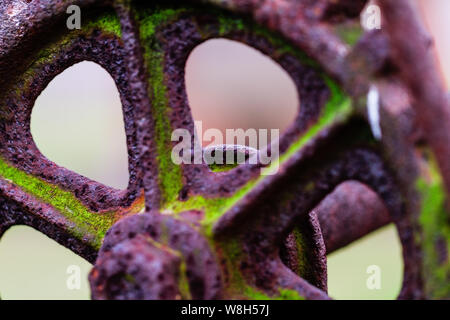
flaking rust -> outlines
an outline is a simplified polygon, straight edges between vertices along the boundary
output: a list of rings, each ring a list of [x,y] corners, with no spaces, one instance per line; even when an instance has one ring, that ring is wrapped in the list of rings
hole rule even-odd
[[[449,229],[448,197],[449,165],[450,108],[429,52],[429,45],[411,46],[414,37],[424,37],[420,22],[405,0],[379,0],[387,28],[364,32],[357,21],[367,1],[322,0],[318,1],[271,1],[267,0],[143,1],[84,0],[63,2],[3,0],[0,8],[0,236],[11,226],[21,224],[32,226],[95,264],[89,276],[93,299],[328,299],[326,255],[391,222],[395,223],[403,248],[404,274],[400,299],[450,298]],[[206,163],[176,165],[171,160],[171,132],[178,128],[188,129],[193,136],[194,127],[184,84],[184,67],[190,52],[200,43],[219,36],[248,44],[275,60],[287,71],[296,85],[301,101],[297,116],[280,141],[280,155],[273,175],[261,174],[274,169],[275,165],[249,164],[220,167]],[[128,147],[130,181],[126,191],[115,190],[56,165],[40,154],[31,137],[29,121],[34,101],[52,79],[72,64],[89,59],[105,68],[114,79],[121,96]],[[378,89],[381,141],[373,139],[365,107],[368,88],[374,85]],[[85,14],[81,30],[68,30],[65,26],[66,8],[71,4],[79,5]],[[243,147],[223,147],[230,152],[255,153]],[[418,70],[426,70],[427,83],[417,76]]]

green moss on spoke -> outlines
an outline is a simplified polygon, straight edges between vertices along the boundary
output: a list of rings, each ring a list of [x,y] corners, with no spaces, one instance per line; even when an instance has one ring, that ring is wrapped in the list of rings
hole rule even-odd
[[[155,130],[157,154],[159,182],[162,192],[164,203],[168,203],[176,200],[182,187],[182,177],[181,168],[172,161],[171,156],[172,147],[171,136],[172,129],[169,118],[169,112],[167,96],[167,91],[164,83],[163,62],[163,54],[159,52],[153,52],[147,62],[150,71],[150,81],[152,101],[152,112],[155,123]]]
[[[421,196],[421,210],[419,220],[423,233],[421,240],[422,248],[424,252],[424,260],[425,268],[423,277],[425,281],[425,289],[430,298],[438,299],[441,298],[448,298],[450,295],[450,265],[448,261],[440,262],[437,245],[439,241],[443,241],[448,251],[450,248],[450,224],[448,218],[450,214],[446,209],[446,194],[439,169],[430,151],[426,151],[430,160],[428,164],[428,169],[427,176],[423,176],[418,179],[416,184],[416,188]]]
[[[307,272],[308,266],[308,262],[306,254],[308,248],[305,244],[305,240],[303,235],[298,228],[294,228],[293,231],[293,236],[294,234],[297,249],[298,257],[298,271],[300,275],[300,276],[305,277]]]
[[[193,210],[203,210],[205,213],[206,219],[202,222],[207,225],[211,222],[210,217],[216,216],[218,214],[222,213],[225,208],[230,200],[230,198],[208,198],[200,196],[194,196],[185,201],[181,201],[177,200],[171,202],[165,206],[164,206],[162,211],[171,214],[176,214],[184,211]]]
[[[164,78],[164,55],[154,36],[157,27],[164,23],[168,23],[172,19],[176,17],[183,9],[178,10],[170,9],[164,9],[153,12],[146,11],[138,13],[140,25],[140,39],[144,49],[144,58],[149,74],[149,95],[152,100],[152,113],[155,125],[155,135],[157,154],[159,184],[161,189],[162,197],[162,206],[176,200],[182,187],[182,175],[180,167],[174,163],[171,158],[172,144],[171,139],[172,127],[170,123],[170,110],[167,95],[167,90]]]
[[[94,238],[88,239],[94,247],[98,249],[106,232],[116,220],[116,212],[97,213],[89,211],[71,192],[64,190],[57,186],[37,178],[8,164],[7,162],[0,158],[0,176],[4,179],[16,185],[29,194],[41,201],[52,206],[56,209],[65,217],[74,224],[72,231],[74,236],[81,240],[84,240],[90,236]]]
[[[291,289],[279,289],[279,294],[273,295],[269,295],[263,291],[248,284],[244,278],[240,271],[240,263],[243,257],[242,244],[236,239],[229,239],[223,242],[220,242],[220,247],[229,279],[227,282],[227,286],[226,290],[230,296],[239,297],[243,299],[262,300],[301,300],[305,299],[296,291]]]

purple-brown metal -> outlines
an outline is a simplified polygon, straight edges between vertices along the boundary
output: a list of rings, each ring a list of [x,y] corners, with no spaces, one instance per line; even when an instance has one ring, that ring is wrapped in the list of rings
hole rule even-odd
[[[406,1],[379,0],[384,24],[380,30],[364,32],[359,23],[359,15],[367,1],[206,0],[202,1],[141,1],[85,0],[56,2],[48,0],[4,0],[0,7],[0,235],[11,226],[21,224],[32,226],[95,264],[90,276],[92,297],[96,299],[212,299],[237,298],[328,299],[326,254],[338,249],[390,222],[395,223],[403,247],[404,275],[400,299],[450,298],[449,223],[444,183],[449,184],[449,105],[426,42],[417,47],[406,40],[419,35],[419,20]],[[297,116],[279,142],[280,157],[269,165],[246,163],[235,166],[213,166],[206,161],[196,164],[175,164],[171,158],[171,150],[178,141],[171,141],[172,130],[185,128],[194,136],[194,127],[184,83],[184,66],[191,51],[203,41],[219,37],[240,41],[254,47],[280,64],[293,79],[301,99]],[[121,97],[128,147],[130,180],[127,190],[115,190],[56,165],[42,155],[32,140],[29,122],[34,101],[51,80],[69,66],[90,59],[105,68],[115,81]],[[68,5],[79,5],[84,16],[81,30],[67,30],[65,23]],[[378,111],[380,132],[372,134],[374,118],[366,110],[368,88],[379,97]],[[223,146],[222,150],[240,153],[248,160],[255,151],[241,147]],[[198,141],[192,157],[201,152]]]
[[[318,216],[326,248],[328,254],[347,245],[377,229],[390,223],[391,219],[389,213],[381,199],[369,188],[363,184],[355,181],[349,181],[341,184],[312,211]]]
[[[393,45],[392,54],[400,69],[401,78],[407,86],[414,101],[412,106],[418,114],[417,121],[424,133],[426,139],[435,153],[447,190],[450,191],[450,131],[440,129],[450,127],[450,104],[446,90],[437,66],[432,44],[433,40],[425,30],[422,22],[418,19],[413,9],[406,0],[397,1],[393,0],[380,1],[381,7],[385,13],[384,17],[385,27]],[[410,37],[404,37],[407,32]]]

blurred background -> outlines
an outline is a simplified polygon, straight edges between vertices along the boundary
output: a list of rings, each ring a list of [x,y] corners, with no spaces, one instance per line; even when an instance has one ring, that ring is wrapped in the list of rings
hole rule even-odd
[[[33,109],[31,127],[33,137],[40,151],[48,158],[58,164],[97,181],[118,189],[125,189],[128,182],[127,155],[120,99],[113,80],[105,70],[91,62],[82,62],[68,69],[54,79],[39,97]],[[223,131],[227,128],[279,129],[282,133],[294,119],[300,101],[292,81],[285,71],[268,57],[245,45],[224,39],[213,39],[199,46],[192,52],[186,67],[186,84],[188,96],[194,119],[203,122],[203,129],[216,128]],[[9,230],[0,241],[0,295],[2,299],[89,299],[87,275],[92,265],[45,236],[28,227],[18,226]],[[329,295],[338,299],[394,299],[397,295],[402,283],[402,268],[401,249],[395,228],[391,225],[377,231],[350,245],[328,256]],[[450,51],[450,21],[447,16],[450,11],[450,0],[411,0],[420,11],[435,39],[437,58],[440,62],[443,77],[448,86],[450,79]],[[369,290],[366,286],[367,275],[366,270],[369,265],[378,265],[381,269],[381,290]],[[70,265],[80,266],[82,283],[79,290],[68,290],[66,283],[68,277],[67,270]]]

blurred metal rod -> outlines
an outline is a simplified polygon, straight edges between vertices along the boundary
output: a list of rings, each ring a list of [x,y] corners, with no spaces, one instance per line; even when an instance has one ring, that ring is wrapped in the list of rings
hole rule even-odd
[[[354,181],[348,181],[341,184],[312,211],[318,216],[326,248],[328,254],[345,246],[375,230],[390,223],[391,219],[389,213],[384,204],[377,194],[368,187],[361,183]]]
[[[450,195],[450,102],[447,96],[445,86],[441,77],[433,48],[433,40],[428,34],[412,6],[409,0],[379,0],[378,4],[382,7],[383,27],[389,37],[393,56],[399,68],[402,79],[407,84],[414,99],[413,107],[417,114],[417,120],[425,135],[426,140],[430,145],[435,155],[440,168],[447,191]]]

